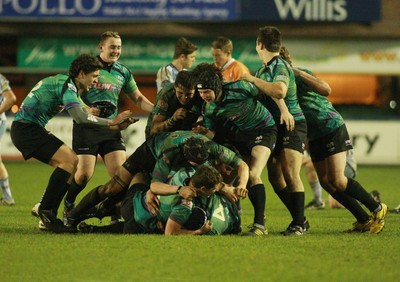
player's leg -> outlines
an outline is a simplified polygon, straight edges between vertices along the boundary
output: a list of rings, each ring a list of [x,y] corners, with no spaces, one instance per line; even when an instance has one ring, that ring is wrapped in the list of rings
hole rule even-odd
[[[112,177],[120,166],[126,161],[126,154],[125,150],[116,150],[106,153],[103,158],[109,175],[111,177]],[[119,221],[121,216],[117,215],[113,215],[112,217],[111,215],[111,223],[115,223]],[[124,196],[125,191],[122,191],[120,197],[115,199],[114,203],[109,203],[112,205],[121,200]]]
[[[2,160],[1,155],[0,156],[0,184],[2,192],[2,196],[0,199],[0,206],[10,206],[15,205],[15,202],[12,196],[9,183],[9,177],[8,172]],[[0,141],[6,130],[6,121],[4,120],[0,120]]]
[[[266,165],[270,155],[271,151],[267,146],[261,146],[257,145],[252,148],[251,153],[251,157],[249,163],[249,181],[248,188],[249,192],[248,195],[254,209],[254,219],[252,228],[247,232],[242,235],[247,235],[258,236],[267,234],[267,231],[265,227],[265,214],[266,196],[265,187],[262,181],[261,176],[262,171]]]
[[[290,191],[291,212],[293,219],[292,223],[289,226],[284,235],[301,235],[304,233],[305,229],[304,223],[305,219],[304,214],[304,200],[305,202],[304,186],[301,179],[300,174],[302,162],[302,152],[289,148],[284,148],[281,154],[282,166],[282,170],[288,190]]]
[[[80,192],[84,189],[91,178],[94,172],[96,161],[96,156],[89,154],[82,154],[78,155],[78,163],[77,170],[75,174],[71,184],[66,195],[64,202],[64,212],[65,214],[71,210],[75,205],[76,198]]]
[[[48,230],[57,233],[69,232],[69,230],[64,228],[64,226],[61,221],[57,217],[57,212],[60,204],[72,180],[73,174],[75,173],[78,161],[76,154],[67,145],[62,144],[51,157],[48,164],[56,168],[55,169],[50,177],[48,184],[40,202],[39,212],[39,216],[42,222]],[[34,153],[34,157],[42,161],[48,156],[54,147],[59,145],[55,142],[47,142],[45,149],[39,149]]]
[[[11,189],[10,189],[8,172],[3,162],[2,161],[1,154],[0,156],[0,184],[2,192],[2,196],[0,200],[0,206],[11,206],[15,205],[15,202],[12,196]]]
[[[311,158],[305,150],[305,152],[303,156],[303,165],[305,169],[305,174],[308,182],[313,193],[313,200],[308,203],[305,207],[305,209],[322,209],[325,207],[325,203],[322,197],[322,187],[319,181],[318,176],[316,172],[313,164],[311,160]]]

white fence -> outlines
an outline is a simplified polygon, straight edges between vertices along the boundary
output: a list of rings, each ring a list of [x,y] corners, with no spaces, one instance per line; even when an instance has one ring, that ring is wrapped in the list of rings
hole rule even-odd
[[[356,157],[359,164],[371,164],[394,165],[400,165],[400,121],[347,120],[346,122],[355,150]],[[144,142],[145,138],[144,133],[147,120],[147,117],[141,117],[139,121],[127,129],[123,133],[127,148],[127,154],[129,155],[140,145]],[[72,121],[70,117],[57,117],[51,120],[46,128],[70,146],[72,137]],[[4,159],[11,159],[22,158],[19,152],[13,145],[10,138],[9,130],[12,120],[10,117],[8,120],[8,129],[1,141],[0,151]]]

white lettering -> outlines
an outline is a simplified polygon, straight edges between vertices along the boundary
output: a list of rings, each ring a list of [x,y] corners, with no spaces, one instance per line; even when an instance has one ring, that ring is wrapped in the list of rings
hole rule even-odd
[[[63,0],[53,1],[55,0],[31,0],[27,1],[15,0],[8,0],[3,4],[11,4],[12,8],[18,13],[22,15],[27,15],[33,13],[37,11],[38,14],[47,16],[52,15],[70,16],[79,13],[83,15],[89,15],[94,14],[100,10],[102,5],[102,0],[91,0],[91,2],[88,0],[77,0],[73,1]],[[1,4],[0,11],[2,11],[2,6]],[[85,5],[82,5],[84,1]],[[66,3],[69,2],[69,5]]]
[[[302,16],[308,21],[336,21],[338,22],[346,20],[348,14],[346,8],[346,0],[301,0],[296,2],[295,0],[274,0],[276,6],[281,19],[287,19],[290,15],[296,20],[300,19]]]
[[[25,60],[25,64],[28,64],[32,62],[32,61],[36,61],[49,62],[53,60],[56,56],[56,47],[53,46],[53,47],[47,50],[43,50],[39,47],[41,46],[35,46]]]
[[[24,5],[25,7],[21,7],[19,1],[13,0],[12,1],[12,6],[15,11],[21,14],[27,14],[31,13],[37,8],[38,4],[38,0],[31,0],[30,4],[28,7],[25,2]]]

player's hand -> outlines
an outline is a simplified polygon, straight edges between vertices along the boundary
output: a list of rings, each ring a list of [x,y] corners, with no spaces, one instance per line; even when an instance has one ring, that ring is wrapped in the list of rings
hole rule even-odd
[[[177,121],[180,120],[184,119],[187,115],[187,110],[183,108],[180,108],[176,110],[173,115],[173,120]]]
[[[288,112],[283,112],[285,113],[281,113],[280,124],[285,124],[286,126],[287,131],[293,131],[295,127],[295,121],[293,116]]]
[[[199,229],[199,233],[201,234],[205,234],[211,231],[212,231],[213,227],[213,223],[208,220],[204,223],[204,225]]]
[[[99,108],[95,107],[88,107],[88,112],[93,115],[96,116],[100,116],[100,114],[101,110]]]
[[[150,189],[146,192],[146,204],[149,209],[150,213],[154,215],[156,215],[159,210],[159,200],[157,196],[153,193],[152,193]]]
[[[238,199],[236,194],[235,191],[236,190],[234,186],[223,183],[224,184],[223,186],[218,192],[222,194],[230,200],[234,202],[236,202]]]
[[[128,118],[124,121],[118,125],[118,129],[120,130],[124,130],[125,129],[130,125],[137,122],[138,121],[140,120],[138,118],[130,117]]]
[[[179,194],[180,196],[186,200],[191,200],[198,195],[196,191],[193,187],[188,186],[184,186],[180,189]]]
[[[198,134],[206,135],[208,133],[208,129],[205,127],[200,125],[196,125],[198,126],[192,127],[192,131]]]
[[[131,117],[132,117],[133,114],[128,110],[120,113],[114,118],[110,121],[109,125],[112,126],[121,124],[123,122]]]
[[[242,187],[236,187],[235,192],[235,193],[237,197],[242,199],[246,198],[248,194],[248,190],[246,188]]]

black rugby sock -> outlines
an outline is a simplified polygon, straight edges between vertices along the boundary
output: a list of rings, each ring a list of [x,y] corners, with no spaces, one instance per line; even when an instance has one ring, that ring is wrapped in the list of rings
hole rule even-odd
[[[369,220],[369,216],[367,212],[364,210],[356,200],[343,192],[337,191],[336,191],[330,195],[351,212],[358,222],[363,223]]]
[[[346,189],[344,192],[345,193],[350,196],[354,198],[363,204],[372,212],[378,209],[379,205],[366,190],[362,187],[360,183],[359,183],[355,180],[351,178],[348,178],[348,181]]]
[[[287,186],[284,188],[278,191],[275,191],[275,192],[283,203],[290,213],[292,218],[294,218],[294,211],[293,207],[291,194]]]
[[[67,202],[72,204],[73,203],[75,202],[77,195],[87,186],[85,185],[80,185],[76,183],[75,178],[74,178],[68,190],[66,197]]]
[[[64,196],[67,188],[67,182],[71,175],[70,173],[61,168],[57,167],[50,176],[48,184],[40,202],[42,210],[54,210],[56,213],[61,201]],[[60,199],[61,196],[61,200]]]
[[[304,227],[304,211],[305,193],[303,192],[291,192],[290,194],[291,198],[293,214],[292,216],[293,220],[293,225]]]
[[[265,218],[264,220],[265,215],[266,195],[265,188],[263,184],[257,184],[249,188],[248,193],[249,199],[251,202],[253,206],[254,210],[254,223],[264,226],[265,224]]]
[[[89,209],[102,201],[104,198],[100,197],[98,189],[102,186],[98,186],[86,194],[75,208],[74,208],[69,212],[68,216],[75,219],[79,217],[82,213],[83,214]]]

